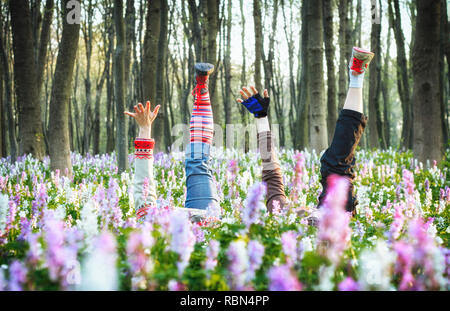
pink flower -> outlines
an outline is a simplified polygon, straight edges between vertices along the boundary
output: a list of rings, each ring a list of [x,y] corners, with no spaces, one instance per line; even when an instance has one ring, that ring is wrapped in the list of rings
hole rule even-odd
[[[339,291],[357,291],[359,290],[359,286],[357,282],[356,282],[350,277],[348,277],[343,280],[343,281],[339,283],[338,287]]]
[[[343,253],[346,248],[351,236],[351,230],[349,226],[350,216],[345,210],[345,205],[346,205],[349,182],[347,178],[336,175],[332,175],[328,177],[328,192],[325,197],[324,202],[321,208],[323,209],[319,222],[318,233],[318,244],[322,253],[334,264],[338,264]]]

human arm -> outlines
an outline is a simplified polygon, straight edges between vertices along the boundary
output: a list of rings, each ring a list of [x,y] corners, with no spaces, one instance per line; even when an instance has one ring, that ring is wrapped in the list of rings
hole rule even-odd
[[[286,203],[286,198],[284,192],[284,187],[281,169],[274,147],[272,133],[271,131],[267,114],[269,108],[270,100],[267,89],[263,91],[263,97],[259,94],[255,87],[251,86],[251,93],[249,89],[244,87],[240,92],[243,99],[237,99],[238,102],[245,106],[248,111],[254,114],[257,130],[258,147],[259,149],[262,161],[262,180],[266,183],[267,187],[266,204],[269,211],[272,212],[274,206],[274,202],[278,201],[280,208]]]
[[[142,218],[146,215],[150,205],[156,205],[156,188],[153,173],[153,150],[155,142],[151,134],[152,124],[158,113],[160,106],[156,106],[152,112],[150,108],[150,103],[148,100],[145,107],[140,103],[134,106],[135,113],[125,111],[124,113],[134,118],[139,126],[139,136],[134,140],[135,152],[135,173],[133,181],[133,194],[136,213],[138,220]]]

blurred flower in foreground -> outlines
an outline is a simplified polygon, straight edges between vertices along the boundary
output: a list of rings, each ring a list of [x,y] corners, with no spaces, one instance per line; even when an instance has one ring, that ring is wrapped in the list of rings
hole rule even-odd
[[[335,265],[339,264],[340,259],[350,240],[351,234],[351,230],[349,226],[350,216],[345,210],[345,205],[346,205],[349,182],[347,178],[336,175],[330,175],[327,180],[328,184],[328,192],[321,207],[322,210],[318,228],[318,243],[319,251],[329,259]]]
[[[298,291],[302,290],[302,287],[296,276],[287,264],[279,266],[275,266],[270,269],[268,273],[269,283],[269,291]]]

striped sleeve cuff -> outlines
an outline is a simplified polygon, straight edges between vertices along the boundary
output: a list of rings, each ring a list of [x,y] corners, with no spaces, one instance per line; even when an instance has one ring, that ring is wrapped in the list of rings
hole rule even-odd
[[[135,157],[141,159],[152,159],[153,155],[153,150],[155,143],[154,139],[153,139],[136,138],[134,142],[135,150]]]

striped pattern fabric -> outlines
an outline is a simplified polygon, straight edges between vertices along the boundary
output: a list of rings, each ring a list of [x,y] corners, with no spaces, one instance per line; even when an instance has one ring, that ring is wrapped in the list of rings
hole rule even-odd
[[[144,206],[137,210],[136,214],[138,221],[141,220],[143,220],[148,213],[149,208],[148,206]]]
[[[197,77],[197,84],[193,92],[194,100],[194,105],[191,117],[190,126],[190,142],[200,142],[210,144],[212,144],[213,134],[214,129],[213,124],[213,117],[211,105],[210,100],[209,92],[205,82],[200,80],[204,77]]]
[[[135,157],[139,159],[152,159],[153,155],[153,151],[154,145],[155,143],[153,139],[136,138],[134,142],[135,148]]]

